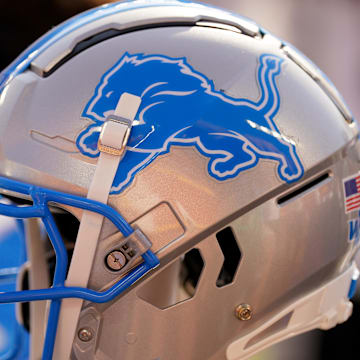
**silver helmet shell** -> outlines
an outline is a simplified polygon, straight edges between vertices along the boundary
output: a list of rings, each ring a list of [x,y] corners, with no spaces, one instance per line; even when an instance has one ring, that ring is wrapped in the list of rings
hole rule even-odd
[[[127,359],[243,359],[272,343],[289,336],[289,328],[303,299],[348,271],[358,245],[349,236],[349,222],[358,219],[358,212],[345,210],[344,181],[359,171],[358,127],[334,87],[311,62],[289,45],[276,38],[249,20],[215,8],[179,1],[136,1],[106,6],[74,19],[57,28],[22,59],[3,73],[0,100],[0,173],[6,177],[69,193],[86,196],[97,162],[96,143],[100,125],[114,109],[117,100],[124,91],[140,96],[142,100],[124,158],[120,164],[109,199],[109,204],[148,236],[161,265],[120,297],[104,305],[84,302],[78,328],[93,327],[97,341],[85,343],[75,336],[72,355],[74,359],[110,359],[116,354]],[[120,276],[106,267],[104,259],[121,239],[113,225],[105,221],[87,287],[104,290]],[[200,268],[194,282],[184,290],[178,283],[184,263],[192,249],[198,249],[186,269],[194,274],[196,263]],[[290,330],[295,334],[321,325],[305,318]],[[246,322],[237,317],[240,303],[251,305],[252,318]],[[82,215],[79,209],[67,208],[80,220]],[[228,277],[220,275],[223,271],[232,273]]]

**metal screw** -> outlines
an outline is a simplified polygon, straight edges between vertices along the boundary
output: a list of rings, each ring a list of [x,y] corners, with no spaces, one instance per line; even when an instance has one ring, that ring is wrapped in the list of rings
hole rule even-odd
[[[126,259],[124,255],[121,251],[115,250],[114,250],[107,255],[106,259],[106,263],[111,270],[118,271],[126,264]]]
[[[237,306],[235,310],[235,314],[238,319],[245,321],[250,320],[252,317],[252,310],[250,305],[248,304],[241,304]]]
[[[92,329],[88,328],[83,328],[79,330],[78,335],[79,339],[84,342],[89,342],[93,337],[93,333]]]

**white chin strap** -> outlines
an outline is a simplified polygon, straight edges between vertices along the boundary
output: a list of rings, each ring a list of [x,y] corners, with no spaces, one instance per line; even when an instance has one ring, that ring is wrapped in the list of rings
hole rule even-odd
[[[241,360],[246,359],[258,352],[269,346],[298,334],[312,330],[317,328],[326,330],[335,326],[347,320],[351,316],[353,306],[348,297],[351,282],[359,277],[359,272],[354,262],[345,272],[322,287],[293,303],[283,310],[278,314],[252,332],[236,340],[229,345],[227,349],[226,356],[227,360]]]
[[[89,199],[96,200],[103,203],[107,203],[110,190],[120,161],[124,153],[129,136],[132,124],[141,102],[141,98],[127,93],[123,93],[118,102],[114,115],[110,116],[104,124],[102,130],[99,140],[98,147],[100,153],[93,179],[90,185],[87,197]],[[66,282],[66,286],[70,286],[87,287],[88,282],[96,250],[103,221],[103,217],[99,214],[87,211],[83,211],[79,229]],[[62,302],[57,331],[53,359],[60,360],[64,360],[69,359],[83,301],[80,299],[63,299]]]

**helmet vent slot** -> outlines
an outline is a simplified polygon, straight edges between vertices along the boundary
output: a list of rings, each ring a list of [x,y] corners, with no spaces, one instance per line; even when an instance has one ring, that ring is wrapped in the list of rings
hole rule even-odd
[[[284,205],[290,201],[300,197],[308,193],[318,187],[330,181],[331,177],[329,173],[325,173],[300,187],[290,193],[287,194],[278,199],[278,205]]]
[[[231,227],[227,227],[216,234],[216,237],[224,257],[224,262],[216,282],[216,287],[222,287],[229,284],[233,282],[234,277],[239,265],[241,257],[241,252],[238,245],[235,237]]]
[[[199,282],[200,277],[204,268],[204,262],[199,250],[194,248],[189,251],[180,259],[171,264],[164,269],[143,286],[137,293],[140,298],[158,308],[163,309],[168,308],[190,299],[195,295]]]
[[[62,58],[55,62],[50,64],[50,66],[41,71],[39,75],[44,77],[48,77],[64,64],[77,55],[87,49],[99,43],[120,35],[132,32],[155,28],[164,27],[185,26],[187,27],[196,25],[191,21],[182,21],[184,22],[178,21],[180,22],[168,22],[156,24],[148,24],[140,25],[123,29],[115,29],[111,28],[98,33],[91,36],[77,43],[72,50],[63,56]],[[38,72],[35,65],[31,63],[31,67],[33,71]]]

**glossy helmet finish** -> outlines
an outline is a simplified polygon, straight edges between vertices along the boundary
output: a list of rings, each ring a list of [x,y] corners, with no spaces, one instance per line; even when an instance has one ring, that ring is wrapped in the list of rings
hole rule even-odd
[[[118,107],[125,114],[129,106],[136,113],[126,150],[114,177],[103,172],[99,176],[112,184],[108,205],[126,219],[123,234],[130,235],[135,226],[151,241],[141,254],[147,251],[157,254],[148,268],[135,279],[129,278],[128,270],[142,263],[137,258],[123,271],[113,271],[105,264],[117,249],[130,262],[127,244],[117,228],[107,219],[93,242],[77,238],[66,285],[103,291],[125,279],[130,288],[111,298],[88,297],[91,301],[63,300],[57,330],[54,358],[81,359],[97,358],[152,359],[244,359],[272,343],[316,327],[327,328],[347,319],[351,312],[348,294],[356,269],[352,259],[358,246],[358,216],[356,201],[344,208],[359,169],[358,127],[334,87],[308,59],[249,20],[219,9],[183,1],[137,1],[103,6],[69,20],[45,35],[2,73],[0,104],[0,171],[4,178],[0,181],[5,193],[20,197],[32,197],[39,208],[44,201],[54,202],[78,218],[82,227],[87,227],[86,212],[101,210],[88,192],[99,165],[99,134]],[[80,289],[65,291],[58,270],[57,292],[21,293],[22,299],[53,299],[53,312],[57,313],[61,298],[80,296]],[[125,92],[140,101],[135,106],[119,100]],[[45,344],[44,357],[51,358],[52,346],[50,341]],[[116,216],[106,207],[102,213],[116,223]],[[20,301],[18,296],[4,297],[0,301]],[[87,253],[87,247],[95,244],[96,254]],[[47,332],[55,332],[57,315]],[[35,185],[28,187],[12,180]]]

